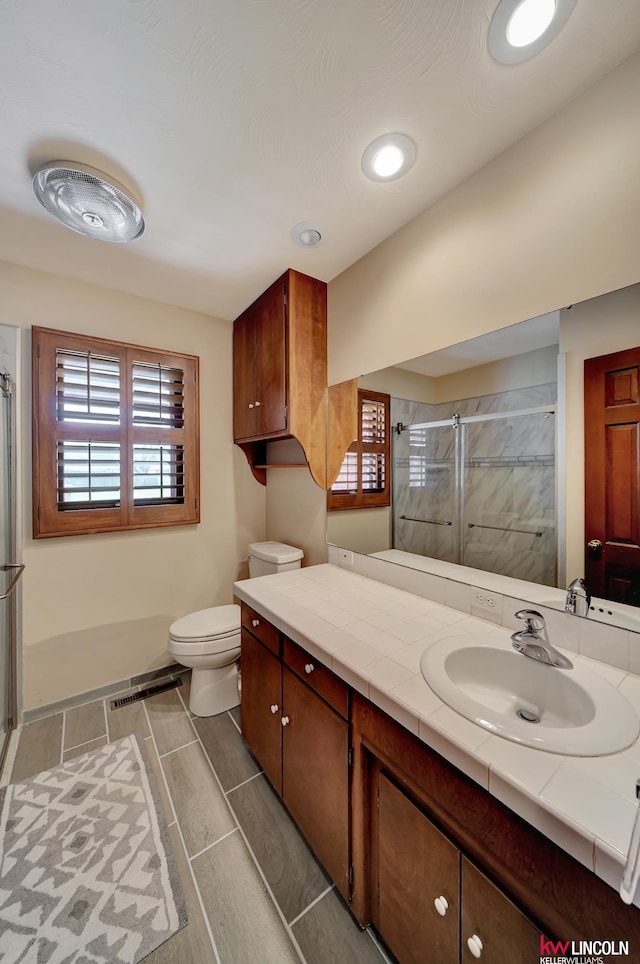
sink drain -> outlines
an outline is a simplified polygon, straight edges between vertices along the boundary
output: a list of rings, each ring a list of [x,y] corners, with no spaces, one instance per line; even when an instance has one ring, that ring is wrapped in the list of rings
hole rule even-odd
[[[524,709],[519,709],[516,714],[519,718],[526,722],[531,723],[540,723],[540,717],[535,713],[531,711]]]

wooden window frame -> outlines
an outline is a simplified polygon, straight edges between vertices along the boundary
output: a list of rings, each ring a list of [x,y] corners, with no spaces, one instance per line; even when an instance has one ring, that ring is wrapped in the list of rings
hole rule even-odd
[[[34,326],[32,333],[32,367],[33,533],[34,539],[178,525],[192,525],[200,522],[199,435],[199,356],[158,350],[118,341]],[[117,358],[120,364],[120,417],[118,423],[75,423],[58,420],[57,412],[56,354],[58,350],[94,354]],[[58,441],[111,442],[120,444],[120,499],[117,505],[99,505],[75,509],[58,505]],[[134,362],[178,369],[183,372],[183,426],[179,427],[161,423],[157,425],[134,424],[132,377]],[[133,480],[133,445],[142,443],[152,445],[176,445],[183,449],[184,479],[180,502],[134,503]]]
[[[390,415],[390,398],[389,394],[358,389],[357,400],[357,415],[358,437],[348,448],[344,458],[355,452],[357,464],[357,482],[354,492],[335,492],[332,487],[327,493],[327,511],[337,511],[345,509],[380,507],[390,506],[390,495],[391,480],[390,439],[391,434]],[[384,404],[385,420],[385,428],[384,441],[380,443],[363,441],[363,404],[367,399]],[[382,454],[384,458],[385,472],[384,487],[381,491],[369,492],[364,489],[362,475],[364,457],[371,454]]]

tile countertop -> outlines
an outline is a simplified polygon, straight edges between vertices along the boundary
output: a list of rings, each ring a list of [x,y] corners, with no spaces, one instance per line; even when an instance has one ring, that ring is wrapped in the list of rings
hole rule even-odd
[[[640,740],[623,752],[595,758],[563,756],[525,747],[489,733],[449,708],[434,694],[421,675],[419,663],[423,649],[439,638],[465,634],[491,637],[509,644],[511,632],[494,624],[329,564],[236,582],[234,593],[354,688],[618,891],[636,810],[635,783],[640,774]],[[604,677],[626,697],[640,716],[640,677],[571,652],[570,658]],[[633,903],[640,907],[640,892]]]

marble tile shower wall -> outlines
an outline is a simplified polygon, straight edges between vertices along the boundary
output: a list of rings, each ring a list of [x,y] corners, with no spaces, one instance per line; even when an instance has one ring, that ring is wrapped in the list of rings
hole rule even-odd
[[[555,584],[556,563],[555,538],[555,419],[540,415],[464,425],[465,460],[462,475],[464,507],[461,559],[457,524],[455,452],[455,431],[449,426],[426,430],[417,429],[394,436],[393,472],[394,546],[399,549],[547,585]],[[392,398],[391,423],[411,424],[451,418],[455,412],[465,415],[510,411],[554,403],[557,395],[556,382],[539,386],[439,404],[430,404]],[[427,522],[409,521],[417,519],[431,520]]]
[[[459,582],[430,572],[414,569],[378,558],[353,552],[353,564],[347,564],[340,556],[340,548],[329,546],[329,563],[383,583],[447,606],[458,611],[492,621],[510,630],[521,629],[523,625],[513,617],[517,610],[531,607],[531,601],[517,596],[517,586],[509,577],[493,576],[492,581],[498,587],[504,578],[503,593],[491,590],[496,602],[495,612],[489,613],[474,606],[474,595],[477,590],[486,591],[470,583]],[[621,629],[545,607],[537,603],[533,606],[544,615],[551,641],[557,646],[635,674],[640,675],[640,633]]]

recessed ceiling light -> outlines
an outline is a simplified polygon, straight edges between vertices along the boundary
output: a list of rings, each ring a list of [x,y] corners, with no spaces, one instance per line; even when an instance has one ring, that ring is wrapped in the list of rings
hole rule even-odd
[[[326,229],[315,222],[301,222],[291,229],[290,236],[293,243],[302,248],[311,248],[316,247],[325,242],[328,236]]]
[[[362,169],[366,176],[373,180],[380,181],[387,181],[394,180],[404,175],[411,167],[415,161],[416,155],[416,148],[414,143],[408,136],[398,133],[392,133],[380,136],[370,143],[362,155]]]
[[[501,0],[495,11],[489,28],[488,43],[490,53],[497,62],[504,64],[514,64],[523,62],[541,51],[555,38],[567,21],[577,0]]]

